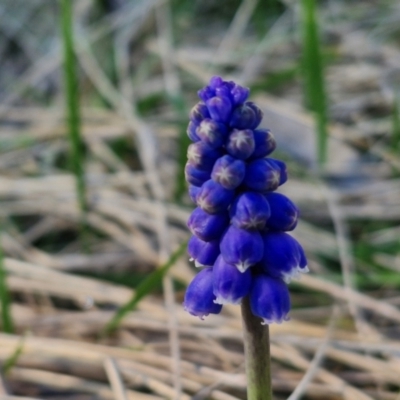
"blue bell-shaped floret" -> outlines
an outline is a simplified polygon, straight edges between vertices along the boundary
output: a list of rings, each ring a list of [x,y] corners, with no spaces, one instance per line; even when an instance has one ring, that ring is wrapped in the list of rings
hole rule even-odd
[[[219,239],[229,224],[229,218],[227,210],[217,214],[209,214],[203,210],[198,206],[191,214],[189,218],[187,223],[188,227],[193,234],[202,240],[207,242]]]
[[[211,179],[202,185],[201,189],[197,196],[197,205],[205,211],[210,214],[215,214],[226,211],[231,203],[234,197],[235,192],[232,190],[224,188],[223,186]]]
[[[186,291],[183,304],[185,310],[191,314],[197,316],[201,319],[210,314],[219,314],[223,306],[214,302],[216,298],[213,293],[213,275],[212,268],[204,268],[197,274],[189,285]]]
[[[222,186],[227,189],[236,189],[242,182],[245,176],[246,166],[244,162],[228,155],[224,155],[215,162],[211,175],[213,180],[218,183]]]
[[[237,267],[239,271],[243,273],[249,268],[259,262],[263,258],[264,247],[262,237],[258,231],[249,231],[235,227],[235,226],[231,224],[222,237],[220,245],[221,254],[226,262]]]
[[[219,246],[219,240],[216,240],[208,242],[203,241],[196,236],[192,236],[188,243],[188,252],[191,258],[190,261],[194,261],[196,267],[213,266],[216,260],[220,253]]]
[[[286,233],[280,232],[265,232],[262,236],[264,247],[264,253],[261,261],[257,266],[263,270],[265,274],[282,279],[287,283],[294,279],[299,277],[301,273],[305,273],[308,272],[307,261],[305,257],[304,252],[300,244],[293,237]]]
[[[296,227],[298,219],[298,209],[291,200],[282,194],[274,192],[265,194],[265,198],[269,204],[271,212],[270,218],[267,220],[266,228],[270,230],[283,231],[291,231]]]
[[[262,230],[265,226],[271,214],[270,205],[263,194],[255,192],[244,192],[237,197],[232,204],[230,211],[231,223],[238,228],[249,230]]]
[[[216,297],[215,303],[220,304],[225,304],[229,303],[234,304],[239,304],[244,296],[248,296],[251,287],[252,275],[250,269],[248,269],[242,273],[236,267],[225,262],[224,257],[219,256],[216,261],[213,268],[213,292]]]
[[[291,307],[289,291],[286,284],[282,280],[261,274],[257,274],[253,278],[252,286],[250,290],[250,297],[249,295],[251,311],[254,315],[262,318],[264,324],[277,323],[279,324],[290,319],[287,317]]]

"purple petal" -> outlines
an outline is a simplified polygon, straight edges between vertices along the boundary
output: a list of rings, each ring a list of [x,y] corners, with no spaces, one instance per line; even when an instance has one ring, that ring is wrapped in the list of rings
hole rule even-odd
[[[262,260],[264,249],[263,241],[259,232],[257,231],[248,231],[234,227],[232,224],[223,235],[220,246],[221,253],[225,261],[230,264],[235,265],[241,272],[245,272],[250,267]]]
[[[265,197],[269,204],[271,211],[271,215],[267,222],[266,227],[271,230],[282,231],[291,231],[296,227],[299,213],[297,208],[290,199],[282,194],[278,193],[269,193],[265,195]]]
[[[253,277],[253,283],[251,288],[249,297],[251,310],[254,315],[263,319],[263,324],[277,323],[279,324],[289,319],[288,316],[291,306],[289,292],[286,284],[279,279],[260,274]]]
[[[232,109],[232,105],[228,97],[220,97],[216,96],[206,101],[206,104],[211,118],[217,122],[226,123],[229,121],[231,115]]]
[[[186,130],[188,136],[192,142],[197,142],[201,139],[197,136],[196,131],[199,125],[196,123],[192,121],[190,121],[187,128],[187,132]]]
[[[207,107],[205,103],[201,102],[199,102],[191,109],[190,114],[190,120],[196,124],[200,124],[200,122],[206,118],[210,118],[210,114]]]
[[[247,230],[260,230],[264,228],[268,219],[269,219],[271,213],[269,203],[262,194],[255,192],[244,192],[235,199],[230,209],[230,215],[232,224],[239,228]]]
[[[188,227],[192,234],[196,236],[202,240],[207,242],[215,240],[220,238],[220,237],[227,227],[229,223],[229,217],[227,211],[220,213],[212,215],[197,207],[191,214],[189,218],[187,223]]]
[[[215,240],[210,242],[206,242],[201,240],[196,236],[192,236],[188,243],[188,252],[191,258],[195,263],[195,267],[213,266],[216,260],[220,253],[219,246],[219,240]]]
[[[308,270],[304,253],[299,243],[291,235],[281,232],[265,232],[262,237],[264,246],[264,254],[261,261],[258,265],[264,272],[264,273],[274,277],[282,279],[287,283],[291,281],[291,279],[297,278],[301,275],[299,274],[308,272]]]
[[[226,149],[228,153],[234,157],[244,160],[250,157],[254,151],[255,147],[255,142],[252,130],[247,129],[245,130],[241,130],[233,129],[227,140]]]
[[[230,121],[230,126],[237,129],[254,129],[258,126],[262,119],[262,113],[260,109],[251,102],[246,102],[245,104],[237,106],[233,111]]]
[[[252,276],[250,269],[247,270],[243,273],[239,271],[236,267],[225,262],[222,256],[219,256],[216,261],[213,268],[213,291],[216,298],[215,303],[220,304],[225,304],[227,303],[236,304],[240,303],[242,298],[248,295],[251,286]]]
[[[213,166],[215,162],[221,155],[221,151],[216,149],[215,149],[202,141],[195,142],[188,146],[187,154],[188,160],[194,167],[204,170],[208,171],[212,170]]]
[[[276,143],[275,139],[271,133],[269,129],[257,129],[259,130],[254,130],[253,134],[255,143],[255,149],[250,158],[252,159],[263,158],[265,157],[274,151],[276,147]]]
[[[256,191],[265,192],[275,190],[280,184],[281,178],[280,174],[280,170],[277,164],[273,162],[269,159],[258,159],[251,162],[247,165],[246,174],[244,181],[244,184],[249,188]]]
[[[230,190],[225,188],[218,183],[210,179],[202,185],[201,189],[197,197],[197,205],[205,211],[210,214],[215,214],[226,211],[230,205],[234,197],[234,190]]]
[[[189,312],[189,313],[202,319],[209,314],[219,314],[223,306],[215,303],[214,304],[215,297],[213,293],[213,277],[212,268],[205,268],[198,273],[189,285],[186,291],[184,301],[183,303],[185,311]]]
[[[204,119],[200,124],[196,132],[197,136],[204,142],[210,146],[214,148],[218,148],[222,146],[225,141],[227,133],[227,129],[225,125],[217,122],[211,119]]]
[[[203,170],[196,168],[191,162],[187,162],[185,166],[185,178],[188,183],[192,185],[200,187],[201,186],[207,181],[210,179],[211,175],[211,171]]]
[[[217,160],[214,165],[211,176],[214,181],[219,183],[222,186],[227,189],[234,189],[238,187],[242,182],[244,178],[245,174],[245,164],[242,160],[238,160],[228,155],[225,155]]]

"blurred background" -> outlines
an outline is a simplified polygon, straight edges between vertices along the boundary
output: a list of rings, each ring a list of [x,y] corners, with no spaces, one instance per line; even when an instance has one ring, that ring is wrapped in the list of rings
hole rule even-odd
[[[1,319],[0,348],[0,399],[23,399],[183,399],[245,400],[246,388],[239,306],[225,307],[222,313],[202,321],[184,312],[181,305],[185,288],[195,273],[184,248],[189,235],[185,223],[193,207],[186,193],[183,170],[186,160],[188,112],[198,100],[196,93],[214,74],[251,88],[251,99],[264,110],[263,126],[271,128],[279,146],[274,156],[287,162],[290,180],[282,189],[301,209],[301,220],[294,234],[306,249],[311,273],[290,285],[293,306],[290,323],[271,326],[273,381],[275,399],[400,400],[400,123],[398,93],[400,89],[400,5],[394,0],[379,1],[179,0],[2,0],[0,6],[0,205],[1,227],[0,283]]]

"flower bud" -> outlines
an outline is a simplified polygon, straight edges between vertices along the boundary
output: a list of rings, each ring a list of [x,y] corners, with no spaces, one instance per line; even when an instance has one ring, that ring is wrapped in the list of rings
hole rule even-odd
[[[206,242],[201,240],[196,236],[192,236],[188,243],[188,252],[191,258],[195,263],[195,267],[213,266],[217,258],[220,254],[219,245],[219,240],[215,240],[210,242]]]
[[[207,171],[211,171],[215,162],[221,155],[221,151],[213,148],[208,145],[202,141],[195,142],[188,146],[187,154],[188,160],[193,166],[199,169]]]
[[[224,81],[220,76],[212,76],[209,82],[209,87],[215,90],[222,85],[223,85]]]
[[[261,261],[258,265],[264,272],[270,276],[282,279],[288,284],[292,279],[297,278],[301,275],[299,274],[308,272],[307,263],[303,250],[299,243],[291,235],[281,232],[265,232],[262,237],[264,248],[264,253]]]
[[[250,267],[262,260],[264,249],[263,241],[259,232],[257,231],[247,231],[231,225],[222,236],[220,247],[221,253],[225,261],[230,264],[234,265],[243,273]]]
[[[186,130],[188,136],[192,142],[198,142],[200,139],[197,134],[196,132],[199,125],[196,123],[192,121],[190,121],[187,128],[187,132]]]
[[[232,105],[228,97],[220,97],[216,96],[206,101],[207,108],[212,119],[217,122],[225,123],[229,122],[230,117],[232,110]]]
[[[287,181],[288,177],[287,168],[286,164],[282,161],[277,159],[269,158],[268,159],[276,165],[278,166],[280,173],[280,175],[279,186],[283,184]]]
[[[219,314],[223,306],[215,303],[214,304],[215,297],[213,293],[213,277],[212,268],[204,268],[197,274],[189,285],[186,291],[183,304],[185,310],[191,314],[200,317],[201,319],[210,314]]]
[[[238,106],[233,110],[232,115],[230,121],[230,126],[237,129],[254,129],[260,124],[263,115],[260,109],[251,102],[246,102],[246,103]]]
[[[218,183],[210,179],[202,185],[201,189],[197,197],[197,205],[205,211],[210,214],[214,214],[226,211],[231,203],[233,199],[234,195],[234,190],[230,190],[225,188]]]
[[[251,154],[250,159],[263,158],[265,157],[274,151],[276,147],[276,143],[275,139],[269,129],[258,129],[253,131],[253,133],[255,144],[255,151]]]
[[[196,132],[197,136],[204,142],[210,146],[214,148],[219,148],[224,144],[227,133],[227,129],[225,125],[217,122],[211,119],[204,119],[200,124]]]
[[[228,155],[225,155],[217,160],[214,165],[211,175],[212,179],[217,182],[222,186],[227,189],[234,189],[238,187],[242,182],[244,178],[246,169],[245,163],[241,160],[236,159]]]
[[[253,135],[253,131],[249,129],[241,130],[233,129],[228,138],[226,145],[226,149],[228,153],[234,157],[245,160],[254,152],[255,146],[255,141]]]
[[[188,183],[192,185],[200,187],[201,186],[208,180],[210,179],[211,174],[211,170],[207,171],[208,170],[202,170],[195,167],[191,162],[187,162],[185,166],[185,178]]]
[[[279,186],[280,182],[280,170],[278,165],[274,162],[269,159],[256,159],[248,164],[246,169],[246,173],[244,183],[247,187],[253,190],[261,192],[265,192],[275,190]]]
[[[191,200],[195,203],[197,202],[197,196],[201,188],[193,185],[189,185],[188,189],[188,193]]]
[[[189,218],[187,223],[188,227],[192,234],[204,241],[209,242],[220,238],[220,237],[227,227],[229,223],[229,217],[227,211],[213,215],[209,214],[201,209],[202,208],[197,207],[191,214]]]
[[[249,88],[246,88],[235,84],[231,91],[232,99],[233,99],[233,103],[235,106],[241,104],[242,104],[246,101],[248,97],[250,92]]]
[[[207,107],[205,103],[201,102],[199,102],[191,109],[190,114],[190,120],[195,123],[198,124],[203,120],[210,117],[210,114]]]
[[[215,89],[214,89],[209,86],[205,86],[204,88],[200,89],[197,93],[199,98],[204,102],[215,96]]]
[[[264,196],[269,204],[271,211],[271,215],[267,222],[266,227],[271,230],[282,231],[291,231],[296,227],[298,219],[298,210],[291,200],[282,194],[278,193],[269,193]]]
[[[213,292],[216,297],[215,303],[220,304],[225,304],[227,303],[236,304],[240,303],[243,297],[248,295],[251,287],[252,275],[250,269],[247,270],[243,273],[239,271],[236,267],[225,262],[222,256],[219,256],[216,261],[213,268]]]
[[[250,230],[260,230],[264,228],[266,223],[270,216],[271,212],[269,203],[262,194],[255,192],[244,192],[237,197],[230,208],[230,215],[232,224],[241,229]]]
[[[254,276],[252,285],[249,297],[251,310],[254,315],[259,317],[263,320],[262,324],[281,323],[288,320],[288,316],[291,306],[289,292],[285,283],[278,279],[261,274]]]

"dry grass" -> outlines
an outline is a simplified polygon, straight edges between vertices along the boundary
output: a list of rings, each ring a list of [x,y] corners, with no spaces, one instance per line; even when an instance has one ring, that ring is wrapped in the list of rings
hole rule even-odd
[[[172,201],[177,170],[178,114],[174,108],[165,104],[153,110],[151,118],[138,111],[138,103],[153,94],[166,92],[172,98],[184,95],[185,101],[194,102],[194,90],[212,75],[229,68],[248,85],[258,81],[264,75],[293,61],[293,51],[299,51],[290,36],[290,21],[296,10],[289,7],[261,40],[255,41],[246,31],[257,2],[244,0],[228,29],[206,33],[201,47],[190,35],[173,44],[169,1],[126,2],[124,8],[89,27],[86,22],[91,3],[83,0],[77,7],[78,57],[83,75],[83,87],[100,94],[110,107],[97,107],[88,99],[82,110],[86,157],[89,241],[90,252],[85,252],[78,234],[80,219],[73,177],[60,163],[68,148],[61,92],[57,83],[50,108],[28,96],[28,90],[41,92],[41,84],[54,85],[54,72],[59,70],[61,60],[57,40],[45,50],[40,42],[47,34],[36,26],[32,15],[41,10],[51,27],[53,11],[42,1],[33,1],[23,13],[20,1],[3,2],[1,20],[13,15],[20,24],[4,23],[2,45],[13,39],[25,52],[27,62],[14,87],[3,82],[0,109],[0,214],[7,227],[1,235],[16,334],[0,334],[0,362],[4,368],[12,359],[11,367],[0,375],[0,399],[144,399],[244,399],[246,386],[239,307],[224,307],[224,312],[201,321],[185,313],[181,306],[183,291],[173,281],[188,284],[195,272],[184,256],[174,265],[163,282],[162,293],[146,297],[109,338],[99,335],[119,307],[130,299],[133,292],[128,286],[88,277],[88,272],[128,272],[145,274],[159,267],[188,236],[185,224],[191,208],[187,199],[178,204]],[[278,96],[259,93],[253,98],[265,111],[265,124],[273,129],[284,157],[296,160],[288,162],[292,177],[283,190],[298,204],[304,216],[295,233],[304,246],[310,260],[311,273],[294,286],[291,322],[272,326],[273,385],[277,398],[299,399],[394,400],[400,399],[400,283],[360,284],[360,278],[376,272],[375,262],[394,276],[400,269],[399,257],[386,251],[384,246],[398,242],[400,214],[400,179],[392,172],[400,169],[400,158],[386,146],[390,132],[391,93],[384,78],[396,65],[400,51],[393,43],[374,47],[374,38],[356,30],[350,17],[338,24],[327,9],[325,30],[340,37],[335,50],[340,61],[327,68],[332,120],[327,170],[323,178],[315,174],[314,130],[312,117],[301,108],[300,87],[297,81],[286,85]],[[118,88],[111,81],[92,50],[94,43],[113,27]],[[354,252],[355,239],[372,248],[370,260],[359,259]],[[113,150],[113,142],[122,141],[137,154],[126,158]],[[144,60],[131,72],[132,59],[139,51]],[[379,228],[367,229],[371,223],[380,223]],[[29,37],[31,27],[37,27],[35,36]],[[344,4],[334,12],[347,11]],[[157,64],[146,70],[146,62]]]

